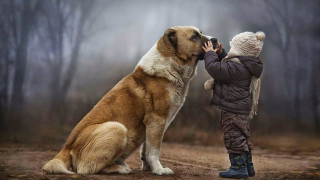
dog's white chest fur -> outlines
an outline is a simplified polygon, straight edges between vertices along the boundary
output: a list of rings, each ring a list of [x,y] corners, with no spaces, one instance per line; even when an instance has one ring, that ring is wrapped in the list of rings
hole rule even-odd
[[[170,111],[169,109],[168,118],[165,127],[165,132],[174,119],[176,115],[179,111],[180,109],[183,105],[187,94],[188,88],[189,87],[181,88],[177,88],[173,86],[175,85],[170,84],[167,89],[168,90],[171,102]]]
[[[165,129],[166,130],[182,106],[185,100],[188,90],[189,86],[189,82],[196,72],[196,68],[195,65],[180,65],[176,62],[170,57],[165,57],[160,54],[157,49],[157,42],[142,58],[139,62],[137,66],[142,68],[148,74],[166,78],[170,81],[167,88],[170,98],[171,103],[166,124]]]

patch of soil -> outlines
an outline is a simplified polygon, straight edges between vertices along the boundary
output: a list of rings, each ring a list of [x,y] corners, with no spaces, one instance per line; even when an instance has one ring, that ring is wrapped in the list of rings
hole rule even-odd
[[[0,144],[0,179],[41,179],[45,180],[80,179],[95,179],[99,180],[106,179],[185,179],[218,179],[218,175],[219,171],[227,169],[229,165],[228,155],[223,147],[217,146],[203,147],[205,146],[194,146],[170,143],[164,143],[161,152],[161,162],[164,167],[170,167],[175,173],[174,175],[164,176],[160,176],[154,175],[150,172],[142,171],[140,168],[141,164],[138,150],[133,153],[126,162],[134,172],[128,175],[107,174],[87,175],[49,175],[45,174],[41,171],[41,167],[49,160],[54,157],[62,145],[24,144]],[[257,174],[252,179],[320,179],[320,154],[308,154],[294,155],[283,153],[272,153],[266,150],[255,149],[253,153],[253,158]]]

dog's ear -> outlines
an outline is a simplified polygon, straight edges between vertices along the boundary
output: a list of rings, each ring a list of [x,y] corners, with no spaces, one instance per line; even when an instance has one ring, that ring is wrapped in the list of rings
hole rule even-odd
[[[176,31],[173,29],[170,28],[166,30],[164,34],[164,40],[166,44],[171,44],[176,50],[177,44],[177,42]]]

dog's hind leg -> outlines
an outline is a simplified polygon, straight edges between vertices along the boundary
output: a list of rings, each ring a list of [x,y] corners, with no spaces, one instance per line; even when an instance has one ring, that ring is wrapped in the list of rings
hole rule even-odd
[[[121,154],[126,145],[127,139],[127,129],[121,124],[117,122],[107,122],[102,124],[96,125],[91,133],[84,133],[83,136],[88,136],[85,143],[84,147],[80,148],[79,153],[79,160],[76,167],[77,173],[82,174],[93,174],[99,172],[107,166],[114,163]]]

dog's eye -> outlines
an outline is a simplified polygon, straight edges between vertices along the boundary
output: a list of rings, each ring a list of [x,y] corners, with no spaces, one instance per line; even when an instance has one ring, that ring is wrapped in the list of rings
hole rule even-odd
[[[195,32],[193,36],[192,35],[191,40],[199,40],[201,35],[197,32]]]
[[[193,35],[191,39],[194,40],[200,39],[200,36],[194,35],[194,37]]]

